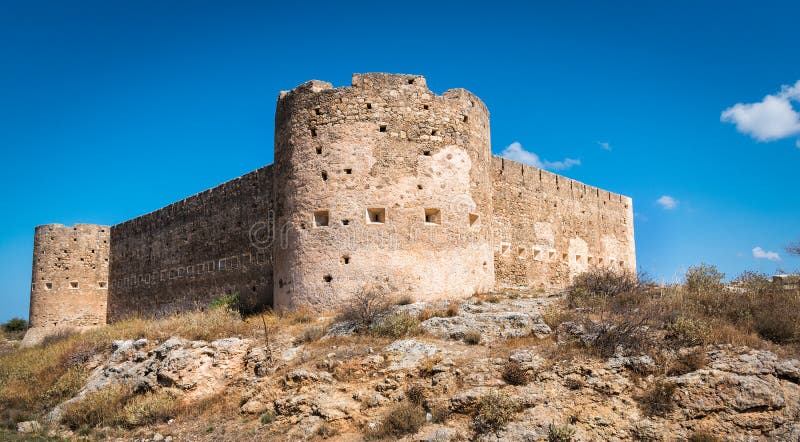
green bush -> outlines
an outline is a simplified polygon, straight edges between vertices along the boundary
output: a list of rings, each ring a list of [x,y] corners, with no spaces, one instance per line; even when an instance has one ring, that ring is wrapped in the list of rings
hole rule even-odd
[[[722,281],[726,275],[718,271],[716,266],[703,263],[688,269],[685,276],[687,290],[692,293],[696,293],[721,290],[724,286]]]
[[[214,300],[210,303],[208,307],[212,310],[220,308],[227,308],[233,311],[238,311],[240,306],[240,298],[239,293],[233,293],[224,295]]]
[[[22,332],[28,330],[28,324],[26,320],[21,318],[13,318],[8,321],[2,325],[2,329],[7,332],[13,333],[14,332]]]
[[[639,285],[636,275],[624,270],[616,270],[609,268],[594,268],[575,277],[573,283],[568,290],[566,298],[569,306],[573,308],[580,307],[597,307],[620,295],[636,291]]]

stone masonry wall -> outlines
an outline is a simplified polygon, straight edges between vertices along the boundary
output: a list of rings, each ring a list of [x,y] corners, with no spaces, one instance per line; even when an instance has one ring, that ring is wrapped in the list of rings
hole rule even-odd
[[[272,166],[267,166],[153,212],[112,227],[111,234],[112,247],[110,273],[109,320],[114,321],[131,316],[162,316],[178,312],[205,308],[211,301],[223,295],[239,293],[245,308],[252,309],[272,305],[272,179]]]
[[[430,91],[421,75],[354,74],[351,87],[333,88],[330,83],[313,81],[281,94],[276,115],[275,155],[276,161],[276,212],[281,230],[281,246],[276,248],[275,299],[276,306],[312,305],[330,308],[365,285],[376,281],[398,293],[407,293],[418,299],[461,297],[492,289],[494,278],[491,244],[492,189],[488,166],[490,162],[489,113],[481,100],[463,89],[452,89],[438,96]]]
[[[246,310],[270,306],[291,308],[306,304],[329,309],[372,282],[421,300],[464,297],[498,287],[526,285],[561,289],[577,274],[597,265],[636,271],[632,200],[535,168],[491,155],[489,113],[482,101],[464,89],[451,89],[438,96],[427,88],[424,76],[355,73],[350,87],[333,88],[331,84],[313,80],[279,96],[275,119],[275,163],[153,212],[112,227],[83,224],[68,227],[57,224],[38,226],[35,233],[30,322],[32,341],[57,326],[86,327],[134,316],[159,316],[203,308],[222,295],[238,293]]]
[[[35,229],[30,312],[30,324],[32,329],[50,329],[64,326],[75,327],[98,326],[106,323],[106,304],[109,276],[108,272],[109,260],[109,227],[89,224],[76,224],[72,227],[59,224],[40,225]]]
[[[574,276],[590,268],[599,266],[636,271],[632,200],[627,197],[602,190],[546,171],[494,156],[492,162],[494,214],[495,272],[498,286],[517,286],[521,285],[562,288],[569,284]]]

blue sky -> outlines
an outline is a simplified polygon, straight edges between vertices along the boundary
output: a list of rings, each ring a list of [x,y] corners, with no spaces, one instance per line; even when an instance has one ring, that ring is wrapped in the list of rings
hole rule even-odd
[[[633,197],[639,269],[669,281],[679,278],[686,267],[703,261],[714,263],[731,276],[749,268],[766,272],[800,269],[800,259],[788,257],[782,247],[800,237],[799,90],[790,89],[800,78],[798,2],[547,2],[542,4],[490,2],[294,2],[112,1],[64,1],[5,0],[0,3],[0,178],[4,214],[0,222],[0,320],[27,315],[33,230],[38,223],[118,223],[272,162],[274,104],[278,93],[313,78],[347,86],[351,73],[376,71],[423,74],[434,92],[462,86],[481,96],[491,111],[493,152],[520,155],[572,178]]]

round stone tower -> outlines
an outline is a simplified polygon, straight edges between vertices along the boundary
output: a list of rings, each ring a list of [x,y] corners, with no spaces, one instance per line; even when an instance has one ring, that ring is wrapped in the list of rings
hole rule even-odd
[[[331,308],[370,282],[384,285],[394,293],[409,294],[419,301],[463,297],[491,289],[494,284],[493,253],[490,238],[492,214],[491,160],[489,114],[482,100],[464,89],[451,89],[439,96],[428,90],[424,76],[354,73],[351,86],[334,89],[329,82],[311,81],[280,95],[276,111],[275,142],[277,232],[274,252],[274,302],[276,307],[292,307],[304,304]]]
[[[35,230],[32,279],[30,303],[30,329],[24,340],[28,343],[35,342],[54,329],[94,326],[106,324],[108,281],[110,228],[106,226],[87,224],[76,224],[70,227],[59,224],[39,225]]]

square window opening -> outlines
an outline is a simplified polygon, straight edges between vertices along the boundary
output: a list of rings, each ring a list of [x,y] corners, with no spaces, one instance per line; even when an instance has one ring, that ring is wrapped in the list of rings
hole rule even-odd
[[[341,221],[342,225],[346,226],[350,224],[350,220],[348,219],[342,219]]]
[[[429,110],[429,106],[428,104],[424,104],[423,107],[424,110]]]
[[[386,214],[385,208],[367,208],[367,219],[368,223],[375,224],[381,224],[385,223],[385,212]]]
[[[46,282],[45,284],[45,288],[48,290],[51,290],[53,286],[54,285],[50,282]]]
[[[326,275],[323,277],[323,281],[327,283],[330,283],[333,279],[331,275]]]
[[[413,78],[408,80],[408,84],[414,84],[414,80],[415,81]]]
[[[317,155],[321,155],[322,153],[322,147],[317,147],[316,146],[315,151]]]
[[[510,243],[501,243],[501,253],[502,255],[506,255],[509,252],[510,248]]]
[[[372,109],[372,104],[370,103],[366,103],[366,109]]]
[[[323,171],[321,174],[322,179],[323,181],[327,181],[328,179],[328,175],[326,171]]]
[[[99,281],[98,283],[98,287],[102,289],[107,288],[107,283],[104,281]]]
[[[313,137],[317,137],[317,132],[315,128],[311,128],[313,129],[310,129],[311,136]]]
[[[79,283],[76,281],[71,281],[70,283],[70,287],[73,289],[77,289],[79,287]]]
[[[379,131],[382,132],[386,132],[387,128],[387,125],[385,124],[381,124],[379,127]]]
[[[319,211],[315,211],[313,215],[314,217],[314,227],[324,227],[329,225],[329,210],[321,210]]]
[[[441,224],[441,214],[440,209],[433,208],[429,208],[424,210],[424,218],[426,224],[437,224],[435,225]]]
[[[345,255],[341,257],[341,262],[346,265],[350,263],[350,256]]]
[[[435,129],[434,128],[431,132],[431,135],[434,136],[438,136],[439,134],[439,130]]]
[[[463,122],[467,123],[468,121],[468,117],[469,116],[465,115],[463,117]]]
[[[580,263],[581,261],[581,255],[575,255],[575,258],[576,262]]]
[[[475,226],[477,223],[479,219],[479,215],[476,213],[471,213],[468,215],[469,225],[471,226]]]
[[[563,254],[562,255],[562,261],[567,262],[568,260],[568,255],[569,254],[565,253]]]
[[[344,173],[350,175],[348,174],[352,174],[352,168],[346,168],[345,170],[344,168]]]
[[[321,109],[319,108],[315,108],[314,111],[315,115],[321,115]]]

